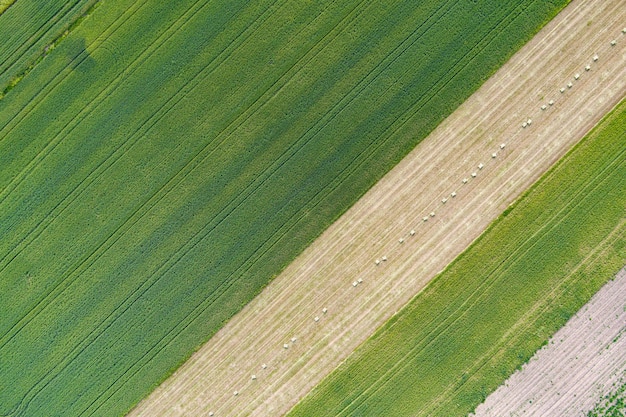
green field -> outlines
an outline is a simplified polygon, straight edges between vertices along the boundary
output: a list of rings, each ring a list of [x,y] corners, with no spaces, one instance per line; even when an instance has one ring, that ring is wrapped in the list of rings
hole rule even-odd
[[[12,5],[15,1],[16,0],[0,0],[0,14],[1,14]]]
[[[34,65],[53,44],[95,4],[97,0],[48,0],[40,2],[30,0],[17,2],[10,0],[0,0],[0,65],[0,98],[17,82],[21,79],[25,71]]]
[[[211,1],[110,0],[102,3],[0,101],[0,406],[0,416],[120,415],[142,398],[254,296],[300,252],[472,92],[567,2],[559,1],[394,2]]]
[[[562,160],[512,206],[468,249],[322,383],[290,413],[290,417],[315,416],[464,416],[478,405],[516,369],[528,360],[539,347],[609,279],[623,266],[626,258],[626,146],[626,100]]]

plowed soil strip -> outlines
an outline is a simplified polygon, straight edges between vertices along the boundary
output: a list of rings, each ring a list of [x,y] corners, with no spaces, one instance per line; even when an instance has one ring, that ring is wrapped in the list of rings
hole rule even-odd
[[[207,415],[211,410],[215,416],[266,415],[281,416],[422,288],[475,239],[517,197],[569,149],[626,95],[626,35],[621,32],[626,16],[621,0],[574,1],[467,101],[330,228],[171,377],[129,414],[136,416]],[[523,129],[522,122],[533,121]]]
[[[486,401],[476,409],[475,417],[500,416],[585,416],[603,396],[611,393],[615,386],[626,374],[626,284],[626,269],[622,269],[613,280],[608,283],[560,330],[555,334],[544,348],[537,352],[528,364],[509,378],[506,383],[488,397]]]

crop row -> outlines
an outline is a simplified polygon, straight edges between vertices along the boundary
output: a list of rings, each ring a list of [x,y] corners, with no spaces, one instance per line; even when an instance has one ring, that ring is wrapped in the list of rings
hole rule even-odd
[[[42,3],[28,0],[12,4],[3,14],[0,9],[0,37],[3,41],[0,47],[0,96],[23,76],[23,72],[37,61],[42,55],[47,52],[54,42],[92,7],[94,6],[97,0],[49,1]]]
[[[345,210],[469,94],[558,8],[551,4],[534,12],[535,25],[522,32],[520,15],[536,2],[489,5],[471,6],[455,2],[403,3],[390,7],[365,2],[304,4],[285,1],[207,3],[199,1],[168,4],[150,1],[103,4],[5,98],[7,107],[0,116],[1,282],[0,363],[4,379],[17,381],[1,390],[2,413],[37,415],[61,412],[112,415],[126,410],[218,329],[335,218]]]
[[[4,13],[15,1],[16,0],[0,0],[0,14]]]
[[[483,235],[406,307],[374,335],[291,412],[288,416],[351,415],[466,415],[523,363],[623,265],[626,230],[623,215],[626,168],[623,134],[626,124],[626,102],[622,102],[604,121],[495,222]]]

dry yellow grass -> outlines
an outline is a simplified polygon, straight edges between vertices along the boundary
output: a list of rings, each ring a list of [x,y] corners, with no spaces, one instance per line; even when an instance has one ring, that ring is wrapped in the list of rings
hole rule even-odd
[[[586,133],[626,92],[626,36],[620,33],[626,13],[620,0],[574,1],[455,112],[315,242],[185,364],[129,414],[133,416],[207,415],[212,410],[215,416],[281,416],[342,361],[379,326],[405,304],[489,225],[503,210]],[[522,122],[531,118],[533,124],[522,129]],[[375,265],[385,255],[388,260]],[[617,45],[609,45],[615,37]]]

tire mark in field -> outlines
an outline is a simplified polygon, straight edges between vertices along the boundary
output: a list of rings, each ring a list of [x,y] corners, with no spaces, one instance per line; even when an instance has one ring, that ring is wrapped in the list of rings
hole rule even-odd
[[[516,249],[499,264],[486,274],[486,278],[467,299],[450,313],[444,311],[431,320],[431,323],[438,321],[437,319],[445,314],[446,318],[422,340],[425,344],[418,344],[399,360],[397,361],[395,366],[391,368],[383,374],[379,378],[352,401],[342,412],[349,412],[348,408],[353,407],[357,401],[360,401],[357,407],[362,404],[379,390],[398,373],[406,369],[410,364],[411,359],[420,354],[440,336],[476,305],[495,283],[505,278],[506,272],[516,264],[515,260],[526,256],[539,242],[547,234],[559,226],[564,219],[582,204],[582,200],[606,181],[611,175],[603,175],[616,164],[623,165],[623,156],[626,155],[625,149],[609,163],[592,182],[587,183],[584,187],[577,189],[565,206],[544,221],[545,225],[523,241],[516,245]],[[541,301],[549,297],[545,296]]]
[[[190,323],[188,324],[184,324],[185,327],[180,331],[183,331],[184,329],[185,328],[190,324],[192,324]],[[225,291],[234,283],[231,282],[230,285],[223,291]],[[218,296],[219,298],[219,295],[223,294],[221,292]],[[198,312],[198,315],[202,313],[201,311],[199,314]],[[195,318],[195,317],[191,320],[193,321]],[[204,309],[207,307],[202,308]],[[263,255],[258,255],[261,256]],[[160,348],[159,350],[161,350]],[[294,216],[295,216],[295,215],[294,214]],[[293,226],[292,225],[292,227],[293,227]],[[212,295],[212,294],[211,293],[211,295]],[[212,301],[211,300],[211,302],[212,302]],[[195,310],[194,309],[194,311],[195,311]],[[197,315],[196,316],[197,318]],[[182,323],[182,322],[181,321],[181,323]],[[168,341],[168,343],[169,343],[169,342]],[[164,345],[164,347],[165,347],[165,346]]]
[[[185,97],[191,88],[189,85],[185,85],[184,94],[178,101],[167,110],[168,111],[177,103],[183,98]],[[196,74],[192,80],[190,81],[193,81],[201,74]],[[140,128],[144,126],[149,121],[149,119],[141,125]],[[6,264],[1,267],[0,266],[0,271],[1,273],[5,266],[6,268]],[[120,145],[120,148],[128,144],[124,143]],[[161,110],[165,106],[163,106],[157,110],[157,112]],[[33,230],[39,225],[36,225],[35,228],[33,228],[29,234],[33,232]],[[56,209],[56,205],[51,212],[48,214],[51,214],[54,209]],[[44,219],[39,223],[43,223],[46,219]],[[149,132],[149,129],[154,126],[152,125],[150,125],[150,127],[148,129]],[[227,59],[228,57],[228,56],[224,58],[223,61]],[[61,201],[57,206],[58,206],[64,201]],[[73,189],[70,193],[70,194],[74,192],[74,190]],[[177,93],[176,95],[180,93],[182,90],[178,92]],[[99,166],[95,168],[97,169],[101,167]],[[79,184],[76,188],[81,185],[79,182]],[[133,145],[128,145],[129,147]],[[114,152],[115,152],[118,150],[116,149]],[[106,159],[103,163],[107,161]],[[115,162],[114,160],[111,164]],[[110,156],[106,158],[108,159]],[[18,244],[20,243],[22,242],[18,242]],[[16,244],[14,247],[14,249],[16,245],[17,246]],[[205,74],[208,75],[210,74]],[[162,117],[165,115],[161,116]],[[206,69],[205,67],[204,69]],[[126,152],[125,150],[124,152]],[[2,262],[1,260],[0,262]],[[204,81],[204,78],[203,79]],[[207,145],[208,147],[208,144]],[[120,156],[121,158],[121,155]],[[119,157],[118,158],[119,160]]]
[[[21,45],[16,52],[21,54],[14,58],[12,62],[5,61],[2,65],[7,64],[4,70],[0,67],[0,77],[9,72],[14,65],[41,39],[44,35],[50,31],[51,27],[54,27],[59,21],[64,19],[68,14],[72,13],[72,10],[84,0],[75,0],[74,4],[69,3],[65,3],[62,9],[57,12],[52,18],[42,23],[28,40]],[[39,33],[46,25],[50,25],[48,29],[42,34]],[[24,50],[23,48],[28,42],[28,46]],[[75,20],[81,17],[79,14]],[[15,54],[14,52],[11,56],[12,58]],[[73,24],[70,20],[69,25]],[[29,66],[28,62],[24,65]],[[10,79],[6,81],[10,83]],[[69,6],[67,10],[64,9]],[[22,49],[21,53],[19,49]],[[0,88],[2,88],[1,84]]]
[[[141,62],[137,63],[154,45],[163,36],[177,24],[189,10],[182,15],[149,45],[132,61],[118,73],[106,87],[102,90],[88,103],[62,127],[57,133],[14,178],[11,179],[4,189],[0,190],[0,204],[4,202],[10,193],[34,170],[36,165],[44,159],[59,143],[64,137],[60,137],[65,129],[81,114],[87,111],[91,112],[97,108],[103,102],[96,102],[97,99],[104,95],[103,101],[110,96],[115,87],[125,79],[120,77],[132,75],[132,71],[128,72],[130,67],[136,63],[138,68],[142,63],[152,55],[161,45],[157,45]],[[129,9],[127,10],[103,32],[103,34],[119,22],[119,24],[115,27],[98,43],[101,37],[98,38],[76,57],[46,84],[52,87],[46,89],[42,89],[40,93],[36,94],[19,112],[14,115],[0,131],[1,134],[7,125],[16,118],[21,115],[23,116],[8,130],[4,136],[0,137],[0,143],[12,132],[14,128],[42,103],[71,74],[72,68],[77,67],[83,63],[90,55],[89,49],[92,45],[96,45],[91,52],[94,52],[102,46],[123,24],[134,16],[150,0],[144,0],[138,7],[128,14]],[[46,92],[26,113],[22,113],[22,110],[40,96],[45,90]],[[84,117],[73,125],[66,134],[70,133],[90,114],[86,113]],[[52,84],[52,81],[56,80],[59,75],[66,75],[60,78],[56,84]],[[13,186],[13,190],[9,189],[17,179],[18,183]],[[126,15],[126,18],[120,22],[121,18]],[[175,32],[181,27],[174,28]],[[201,0],[197,0],[193,7]],[[168,40],[173,34],[164,40]],[[96,107],[88,109],[93,105]],[[185,22],[180,25],[184,26]],[[57,139],[57,143],[53,142]]]
[[[138,129],[124,142],[115,149],[85,178],[79,182],[69,194],[65,197],[37,224],[19,241],[14,245],[0,262],[0,272],[2,272],[6,267],[19,253],[22,250],[38,237],[43,230],[36,236],[34,237],[21,248],[7,261],[6,260],[17,247],[39,227],[47,221],[50,223],[55,220],[45,218],[50,215],[59,207],[74,193],[82,187],[83,189],[95,181],[99,174],[93,178],[87,185],[82,184],[106,163],[110,163],[102,171],[106,170],[126,153],[141,137],[138,138],[134,136],[142,133],[139,131],[147,125],[146,133],[182,99],[189,93],[191,88],[187,84],[173,96],[168,99],[156,112],[140,125]],[[164,113],[150,125],[148,125],[152,118],[168,104],[171,99],[181,94],[181,91],[185,92],[180,96],[176,102],[166,109]],[[62,208],[60,212],[53,216],[57,216],[79,196],[75,196]],[[121,148],[123,152],[119,155],[115,155]],[[194,81],[199,74],[196,74],[191,81]],[[116,159],[111,159],[114,155]],[[134,141],[130,140],[134,137]]]
[[[0,270],[0,272],[1,272],[1,271]]]
[[[59,213],[54,214],[54,218],[64,211],[85,189],[89,185],[94,182],[101,173],[95,176],[87,185],[83,186],[83,183],[91,177],[94,172],[101,168],[105,163],[109,162],[108,166],[101,170],[103,172],[116,162],[120,158],[142,137],[135,136],[142,134],[141,129],[148,124],[155,115],[165,107],[174,98],[184,91],[184,94],[173,104],[155,121],[145,130],[148,131],[173,107],[188,93],[191,87],[185,86],[186,88],[181,89],[173,96],[168,99],[152,116],[142,123],[136,131],[124,142],[104,159],[87,177],[80,181],[72,191],[65,197],[37,224],[11,249],[0,262],[0,273],[4,270],[13,259],[18,256],[20,251],[24,249],[45,230],[54,219],[48,219],[58,207],[62,207]],[[34,232],[40,227],[45,228],[41,231],[23,246],[7,261],[6,258],[10,256],[12,252]],[[76,192],[78,193],[64,206],[60,206]],[[120,155],[115,155],[121,148],[122,150]],[[118,157],[115,159],[110,159],[114,156]],[[134,142],[129,140],[134,137]],[[195,78],[200,74],[196,74]],[[48,220],[48,224],[44,223]],[[3,342],[0,342],[1,347]]]
[[[0,62],[0,78],[9,70],[11,66],[15,64],[15,61],[31,48],[41,36],[40,32],[49,21],[54,20],[58,20],[58,15],[69,12],[65,8],[69,6],[73,8],[76,3],[82,0],[75,0],[75,3],[70,6],[70,2],[66,3],[51,16],[48,18],[51,20],[42,22],[37,28],[33,28],[32,35],[22,42],[18,39],[8,39],[12,42],[4,42],[3,47],[9,48],[17,43],[20,43],[11,54],[7,56],[3,62]],[[49,13],[55,9],[55,5],[51,2],[47,2],[37,11],[43,15],[44,15]],[[19,57],[10,62],[10,60],[16,53],[20,53]],[[28,44],[26,51],[21,50]],[[32,13],[27,17],[30,18]]]
[[[561,282],[558,286],[553,289],[525,314],[507,331],[493,348],[489,352],[495,356],[490,357],[486,354],[481,357],[475,365],[475,369],[470,371],[466,380],[457,386],[452,385],[440,395],[440,398],[449,393],[458,391],[476,374],[481,370],[494,358],[498,351],[508,345],[511,340],[519,338],[513,335],[514,331],[518,332],[522,332],[533,328],[535,321],[524,323],[526,320],[530,320],[535,316],[535,320],[550,309],[549,302],[557,297],[560,297],[568,293],[569,286],[574,282],[573,275],[578,272],[581,268],[588,266],[588,262],[592,257],[604,252],[611,247],[611,243],[616,242],[625,229],[623,220],[611,232],[605,239],[598,243],[598,246],[580,261],[567,276],[568,278]],[[436,399],[433,399],[427,407],[425,411],[430,412],[438,407],[436,403]]]
[[[5,187],[0,193],[0,205],[4,202],[9,194],[18,187],[43,160],[52,153],[58,144],[77,127],[84,120],[109,98],[120,84],[131,76],[148,59],[185,26],[193,14],[204,8],[208,3],[201,4],[197,10],[193,9],[200,4],[201,0],[197,1],[171,25],[166,29],[145,49],[109,83],[71,118],[48,143]],[[76,66],[88,58],[89,54],[85,48],[83,59]],[[65,68],[70,68],[75,65],[70,64]],[[7,135],[13,130],[11,128]]]
[[[623,377],[626,349],[615,346],[624,333],[623,321],[624,317],[621,304],[624,294],[624,281],[626,269],[622,267],[617,274],[609,280],[576,312],[567,321],[560,329],[551,335],[547,343],[537,350],[521,369],[514,372],[474,410],[470,417],[479,416],[491,411],[490,415],[498,415],[498,409],[509,412],[515,409],[519,412],[535,415],[568,416],[575,410],[582,417],[582,410],[590,410],[605,391]],[[622,219],[619,226],[612,233],[618,236],[604,243],[605,249],[599,256],[606,256],[616,244],[624,244],[626,220]],[[523,392],[511,390],[511,384],[519,381],[522,375],[526,380],[526,388]],[[500,394],[504,391],[509,391],[509,401],[497,401],[498,407],[494,407],[494,393]],[[592,326],[582,317],[589,315],[594,321],[599,318],[602,326]],[[526,401],[521,399],[522,394],[525,398],[532,394],[538,400],[525,407]],[[529,381],[530,369],[536,374],[542,371],[540,377]],[[563,389],[567,390],[565,399],[557,393]],[[568,380],[565,385],[561,383],[552,381],[564,378]],[[583,360],[576,365],[571,364],[577,360]]]
[[[176,187],[174,186],[178,184],[176,184],[174,185],[173,184],[171,188],[172,188]],[[185,175],[187,175],[186,173]],[[157,191],[159,191],[158,189]],[[180,181],[179,180],[179,182],[180,182]]]
[[[76,114],[70,119],[59,130],[51,140],[46,144],[43,147],[24,168],[9,181],[0,192],[0,205],[4,202],[12,191],[19,186],[22,182],[48,154],[52,152],[59,142],[63,140],[62,134],[72,122],[74,122],[78,116],[85,112],[95,110],[90,108],[101,95],[106,94],[105,99],[109,96],[116,80],[118,84],[122,81],[119,77],[129,68],[125,67],[122,71],[115,76],[112,81]],[[13,130],[19,126],[20,122],[27,118],[41,103],[45,102],[49,95],[66,80],[68,76],[72,74],[72,69],[81,65],[91,55],[88,51],[89,47],[97,43],[97,39],[82,51],[57,73],[51,79],[42,90],[32,97],[5,125],[0,131],[1,134],[9,124],[19,116],[22,116],[6,132],[4,136],[0,136],[0,143],[10,135]],[[113,35],[118,28],[127,20],[134,16],[138,9],[131,12],[124,21],[119,24],[109,35]],[[76,122],[73,127],[69,128],[68,134],[83,120],[90,114],[86,113],[84,117]],[[33,102],[35,103],[24,114],[23,110],[27,108]],[[54,85],[53,83],[60,75],[64,75]],[[103,44],[101,43],[94,47],[93,52]],[[111,28],[116,23],[121,19],[119,19],[106,29]],[[140,54],[131,64],[135,63],[141,56]],[[121,15],[123,16],[129,11],[127,10]],[[147,0],[140,6],[147,4]],[[107,41],[108,37],[102,41]],[[95,107],[102,103],[97,103]],[[39,98],[43,93],[43,97]]]
[[[3,344],[6,343],[5,341]],[[180,102],[180,99],[179,100]],[[5,266],[6,266],[6,265],[5,264]],[[0,270],[0,272],[1,272],[1,271]]]
[[[492,355],[497,354],[499,350],[507,346],[510,341],[515,339],[514,331],[521,332],[533,328],[534,321],[527,323],[524,322],[538,317],[549,309],[549,301],[557,297],[567,294],[568,286],[574,281],[572,276],[582,268],[588,265],[587,262],[594,256],[607,250],[610,243],[615,242],[623,230],[624,223],[622,220],[611,232],[605,239],[600,242],[597,247],[578,263],[576,264],[571,273],[567,274],[567,278],[543,297],[512,326],[488,352]],[[468,380],[472,377],[487,365],[494,358],[484,354],[474,365],[472,370],[466,374],[468,375],[465,381],[458,385],[451,385],[437,398],[444,398],[448,394],[459,390],[470,381]],[[431,412],[439,406],[436,403],[437,399],[433,399],[426,407],[425,412]]]
[[[9,339],[10,341],[14,335],[11,335],[8,340],[5,339],[7,335],[5,333],[5,336],[3,336],[2,346],[3,346],[7,343],[8,343]],[[18,329],[16,333],[19,332],[19,329]],[[46,299],[42,300],[42,301],[46,301],[44,300]],[[40,301],[39,305],[41,303]],[[5,266],[6,268],[6,265]]]
[[[177,183],[172,185],[170,190],[168,190],[168,193],[172,189],[182,181],[182,177]],[[185,176],[189,174],[190,173],[188,172],[183,175]],[[196,167],[194,167],[189,170],[190,171],[192,170]],[[185,168],[187,167],[184,167],[181,171]],[[157,192],[159,191],[161,190],[157,190]],[[168,185],[167,183],[166,185]]]
[[[0,128],[0,144],[22,120],[23,120],[42,102],[49,96],[52,92],[71,72],[68,73],[66,70],[71,69],[72,61],[66,66],[61,68],[33,97]],[[143,0],[143,3],[134,3],[133,6],[139,7],[129,13],[132,7],[123,12],[120,17],[116,20],[102,32],[102,35],[111,30],[102,41],[98,42],[100,37],[86,47],[73,61],[80,60],[75,66],[80,65],[88,56],[87,50],[92,48],[93,53],[104,42],[119,29],[121,25],[134,16],[136,12],[150,0]],[[2,134],[5,130],[14,120],[17,120],[2,137]],[[52,82],[62,75],[66,75],[54,84]],[[32,104],[31,108],[27,110],[28,104]],[[126,19],[122,20],[125,15],[127,15]],[[118,22],[117,27],[112,27]],[[26,109],[25,113],[22,112]],[[95,44],[95,47],[91,48]]]
[[[181,257],[182,257],[182,256],[181,255]],[[146,290],[147,290],[147,289],[146,288]]]

